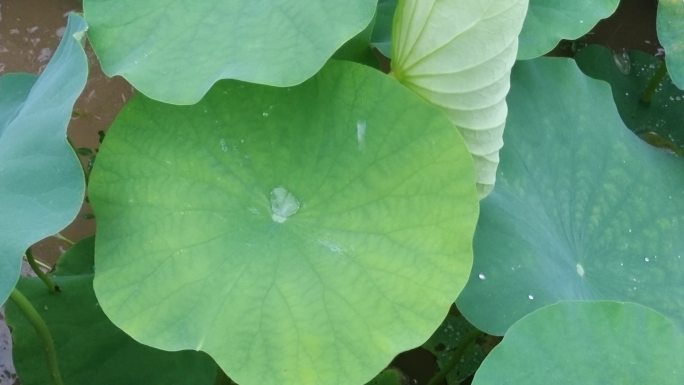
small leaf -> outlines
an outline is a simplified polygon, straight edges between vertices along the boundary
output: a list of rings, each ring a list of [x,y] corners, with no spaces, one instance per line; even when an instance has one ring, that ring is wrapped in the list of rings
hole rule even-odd
[[[502,335],[517,320],[536,309],[563,300],[612,300],[637,302],[663,313],[684,327],[684,179],[684,163],[678,158],[643,142],[625,127],[616,111],[608,84],[583,75],[571,59],[542,58],[518,63],[513,74],[513,85],[509,99],[511,110],[497,187],[481,205],[481,215],[474,241],[475,261],[469,283],[458,300],[459,309],[474,325],[490,334]]]
[[[437,330],[422,347],[431,352],[437,359],[438,366],[441,369],[450,364],[454,358],[454,350],[464,343],[463,339],[476,330],[473,326],[466,321],[462,316],[457,316],[449,314],[442,324]],[[464,351],[460,363],[447,374],[446,379],[448,385],[458,385],[475,372],[483,360],[485,356],[483,349],[477,344],[473,344]]]
[[[672,81],[681,89],[684,90],[684,3],[680,0],[660,0],[658,3],[657,20],[657,30],[658,38],[664,49],[666,54],[665,58]]]
[[[89,38],[106,74],[110,76],[122,75],[137,89],[149,97],[163,102],[177,104],[193,104],[199,101],[216,80],[233,79],[275,86],[290,86],[298,84],[315,74],[338,48],[369,25],[374,15],[376,0],[327,0],[323,1],[295,0],[254,1],[250,0],[204,0],[196,2],[157,0],[84,0],[84,15],[90,24]]]
[[[113,325],[99,307],[92,288],[93,272],[93,237],[80,242],[61,257],[54,276],[62,291],[57,295],[49,293],[38,278],[22,278],[18,286],[29,299],[48,325],[54,340],[64,383],[71,385],[114,384],[177,385],[212,385],[216,371],[216,366],[211,359],[202,353],[192,352],[165,352],[150,348],[135,341]],[[23,385],[42,385],[51,383],[50,373],[43,359],[43,345],[32,326],[10,301],[7,310],[8,320],[13,329],[13,359]]]
[[[529,10],[520,37],[520,47],[518,53],[518,59],[523,60],[541,56],[551,51],[562,39],[575,40],[587,33],[602,19],[606,18],[613,14],[619,5],[619,0],[530,0]]]
[[[511,327],[502,341],[486,358],[474,378],[472,385],[575,385],[600,384],[640,385],[644,384],[677,385],[684,383],[684,369],[682,365],[682,352],[684,348],[684,335],[671,320],[649,308],[637,304],[613,302],[563,302],[542,308],[523,318]]]
[[[4,303],[19,278],[22,255],[30,245],[61,230],[75,218],[82,203],[85,188],[83,172],[79,160],[67,141],[66,130],[75,100],[84,88],[88,72],[87,59],[81,44],[81,37],[86,29],[85,20],[71,13],[63,39],[47,67],[39,77],[26,74],[8,74],[0,77],[0,304]]]
[[[459,135],[442,113],[381,72],[354,63],[333,61],[312,79],[299,86],[285,89],[228,81],[220,82],[195,106],[171,106],[140,97],[131,100],[108,133],[92,173],[89,194],[98,219],[95,290],[106,314],[121,328],[143,343],[166,350],[191,349],[207,351],[233,380],[242,385],[359,384],[371,380],[397,353],[422,344],[437,327],[466,280],[471,264],[471,243],[478,210],[470,157]]]
[[[408,87],[429,101],[447,112],[453,124],[460,130],[475,161],[476,179],[480,196],[485,196],[494,185],[507,111],[505,98],[509,88],[510,71],[517,53],[517,37],[524,19],[528,0],[401,0],[396,11],[392,36],[393,55],[392,68],[395,77]]]

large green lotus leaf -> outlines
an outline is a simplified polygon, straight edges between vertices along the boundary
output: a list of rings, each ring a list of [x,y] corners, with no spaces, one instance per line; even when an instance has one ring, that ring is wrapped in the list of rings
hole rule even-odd
[[[138,343],[112,324],[99,307],[92,288],[93,272],[93,238],[88,238],[75,246],[62,256],[53,277],[62,290],[58,295],[49,293],[39,278],[22,278],[17,286],[27,296],[48,325],[53,336],[64,382],[71,385],[114,384],[143,385],[190,385],[213,384],[216,373],[216,364],[204,354],[192,351],[172,352],[160,351]],[[43,345],[32,326],[15,306],[9,305],[7,311],[8,319],[13,331],[13,359],[23,385],[42,385],[51,383],[50,373],[42,358],[44,352]]]
[[[485,196],[494,185],[507,112],[506,95],[509,89],[510,70],[515,60],[518,46],[517,40],[527,9],[528,0],[401,0],[396,10],[392,35],[392,49],[393,53],[392,70],[395,77],[412,90],[446,111],[454,125],[460,130],[475,161],[476,179],[480,196]]]
[[[366,385],[405,385],[407,381],[405,379],[403,375],[399,370],[392,368],[385,370],[378,375],[371,381]]]
[[[159,0],[84,0],[84,15],[90,26],[88,36],[102,64],[104,72],[110,76],[121,75],[131,82],[137,89],[153,99],[176,104],[192,104],[197,102],[218,79],[232,79],[277,86],[291,86],[302,82],[316,73],[338,48],[369,25],[376,9],[377,0],[258,0],[205,0],[196,2]]]
[[[640,385],[644,384],[677,385],[684,383],[684,368],[682,364],[682,352],[684,348],[684,335],[671,320],[649,308],[637,304],[602,301],[596,302],[563,302],[545,307],[525,317],[511,327],[501,343],[489,354],[476,374],[472,385],[576,385],[601,384]]]
[[[680,0],[661,0],[658,2],[657,23],[657,28],[658,38],[665,50],[666,54],[665,58],[668,68],[669,73],[673,81],[679,88],[684,90],[684,2]]]
[[[654,145],[669,148],[675,152],[681,153],[684,149],[684,92],[676,87],[672,82],[669,76],[664,77],[652,96],[651,102],[647,104],[639,101],[661,64],[661,60],[649,54],[639,51],[621,51],[615,52],[605,47],[598,45],[591,45],[577,52],[575,59],[581,70],[589,76],[609,82],[612,88],[614,99],[621,117],[627,126],[633,131]]]
[[[668,152],[653,147],[642,141],[624,126],[613,103],[609,85],[583,75],[571,59],[548,59],[520,62],[514,70],[512,91],[509,97],[511,109],[497,188],[482,204],[480,220],[474,241],[475,259],[470,280],[458,301],[459,308],[474,325],[491,334],[502,335],[509,326],[526,314],[547,304],[571,299],[620,300],[638,302],[662,312],[684,327],[684,165],[681,160]]]
[[[87,59],[81,44],[86,25],[81,17],[71,14],[63,39],[47,67],[39,77],[27,74],[10,74],[0,77],[0,304],[4,303],[18,280],[20,273],[22,255],[29,246],[43,238],[59,231],[74,219],[81,205],[85,188],[83,173],[78,158],[66,140],[66,130],[75,100],[84,88],[88,72]]]
[[[98,219],[95,290],[106,314],[121,328],[145,344],[168,350],[191,348],[209,353],[238,384],[361,384],[370,380],[399,352],[420,345],[437,328],[466,281],[472,262],[471,245],[478,209],[470,158],[461,138],[442,113],[380,72],[358,64],[332,61],[319,75],[299,86],[285,89],[226,81],[217,84],[198,105],[186,107],[170,106],[139,97],[131,101],[115,122],[104,143],[91,177],[90,197]]]
[[[562,39],[575,40],[589,32],[600,20],[608,17],[614,13],[620,0],[530,0],[529,10],[522,30],[520,34],[520,45],[518,53],[518,60],[530,59],[541,56],[552,50]]]

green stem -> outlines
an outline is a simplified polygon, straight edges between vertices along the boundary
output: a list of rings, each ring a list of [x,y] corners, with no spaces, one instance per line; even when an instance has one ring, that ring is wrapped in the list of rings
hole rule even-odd
[[[46,355],[48,367],[52,378],[53,385],[63,385],[59,368],[55,346],[49,330],[44,320],[30,302],[19,290],[15,288],[10,295],[10,298],[33,326],[43,343]]]
[[[436,374],[428,381],[427,385],[437,385],[443,382],[448,374],[460,363],[463,356],[466,351],[483,333],[477,330],[474,330],[466,335],[458,346],[454,350],[450,361]]]
[[[61,233],[57,233],[52,236],[53,237],[63,241],[67,243],[71,246],[75,246],[75,242],[67,238],[63,235]]]
[[[646,88],[641,95],[640,102],[647,105],[650,105],[654,94],[659,84],[660,84],[667,73],[667,68],[665,62],[666,61],[662,61],[655,74],[654,74]]]
[[[53,280],[42,270],[37,262],[33,256],[31,251],[29,247],[26,252],[26,257],[28,262],[32,269],[40,279],[44,282],[48,289],[51,293],[55,293],[60,291],[59,287],[55,284]]]

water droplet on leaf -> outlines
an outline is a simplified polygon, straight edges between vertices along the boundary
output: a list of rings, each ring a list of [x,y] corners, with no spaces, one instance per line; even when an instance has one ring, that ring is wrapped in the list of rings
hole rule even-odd
[[[631,70],[631,60],[629,56],[625,50],[622,50],[618,52],[613,52],[613,59],[616,66],[621,73],[625,75],[629,74]]]
[[[359,148],[362,148],[365,142],[365,139],[367,124],[365,120],[359,120],[356,125],[357,131],[357,142],[359,146]]]
[[[284,223],[289,217],[293,215],[300,209],[300,201],[286,189],[284,187],[278,186],[271,191],[270,197],[272,216],[272,221],[279,223]]]

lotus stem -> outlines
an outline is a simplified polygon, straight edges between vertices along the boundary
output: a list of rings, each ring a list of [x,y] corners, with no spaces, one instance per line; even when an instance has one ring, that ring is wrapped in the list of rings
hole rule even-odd
[[[50,375],[54,385],[63,385],[58,363],[56,350],[52,336],[44,320],[30,302],[19,290],[15,288],[10,295],[10,298],[17,307],[32,325],[43,343]]]
[[[650,105],[653,97],[659,84],[660,84],[667,73],[667,68],[664,60],[660,65],[648,84],[646,88],[641,95],[640,102],[646,105]]]
[[[67,238],[63,235],[61,233],[57,233],[52,236],[52,237],[63,241],[67,243],[71,246],[75,246],[75,242]]]
[[[33,256],[31,251],[29,247],[26,252],[26,257],[29,264],[32,269],[40,279],[44,282],[48,289],[51,293],[55,293],[60,291],[59,287],[55,284],[53,280],[43,271],[36,260]]]

